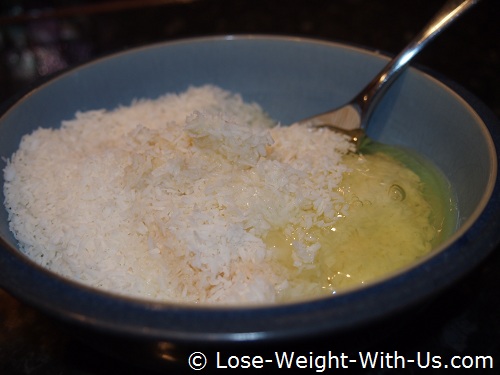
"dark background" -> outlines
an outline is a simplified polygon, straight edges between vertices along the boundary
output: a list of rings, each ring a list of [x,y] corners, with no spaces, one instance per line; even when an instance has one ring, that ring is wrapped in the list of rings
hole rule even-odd
[[[140,45],[193,36],[249,33],[291,35],[319,38],[364,46],[392,54],[398,52],[438,9],[444,1],[430,0],[209,0],[142,0],[102,1],[80,0],[26,1],[2,0],[0,7],[0,103],[4,103],[53,73],[109,53]],[[497,250],[478,268],[416,313],[405,325],[392,330],[373,350],[397,350],[400,354],[411,355],[418,351],[427,352],[447,358],[456,355],[492,355],[496,361],[496,369],[487,373],[498,373],[500,366],[500,254]],[[0,374],[105,374],[144,373],[121,360],[107,356],[77,339],[66,329],[0,290]],[[500,118],[500,30],[498,23],[500,16],[500,1],[484,0],[444,33],[416,58],[416,63],[451,79],[478,97]],[[331,341],[317,344],[329,351],[333,345],[341,353],[343,342]],[[393,369],[376,369],[370,374],[395,373]],[[356,332],[359,342],[372,332]]]

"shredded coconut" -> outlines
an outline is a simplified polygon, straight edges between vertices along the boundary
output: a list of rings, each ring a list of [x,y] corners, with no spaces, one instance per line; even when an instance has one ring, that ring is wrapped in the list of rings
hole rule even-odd
[[[182,94],[168,94],[157,99],[142,99],[112,110],[96,110],[77,113],[74,119],[63,121],[61,127],[40,128],[22,139],[19,149],[11,158],[4,169],[6,206],[9,213],[10,227],[20,244],[21,250],[34,260],[53,271],[86,284],[121,294],[150,299],[199,303],[255,303],[275,301],[295,271],[311,265],[321,244],[306,236],[307,228],[330,226],[348,206],[336,189],[347,168],[341,160],[351,147],[346,138],[330,131],[312,130],[299,126],[277,126],[257,104],[245,103],[240,96],[213,86],[192,87]],[[293,268],[276,261],[275,248],[266,244],[266,235],[275,230],[297,234],[294,244]]]

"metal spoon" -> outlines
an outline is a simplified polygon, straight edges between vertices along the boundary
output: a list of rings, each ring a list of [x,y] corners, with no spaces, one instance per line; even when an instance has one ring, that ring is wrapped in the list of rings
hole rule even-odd
[[[441,9],[420,33],[394,58],[383,68],[366,87],[348,103],[333,110],[301,120],[297,123],[313,127],[326,127],[346,134],[350,136],[358,151],[366,137],[365,133],[371,116],[380,100],[391,85],[405,69],[414,56],[418,54],[424,47],[431,40],[466,11],[480,0],[448,0]]]

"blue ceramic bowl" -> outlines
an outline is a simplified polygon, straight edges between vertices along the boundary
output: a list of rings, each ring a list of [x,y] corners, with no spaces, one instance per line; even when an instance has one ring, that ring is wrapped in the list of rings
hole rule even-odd
[[[18,251],[16,240],[9,231],[6,210],[0,206],[0,285],[18,298],[56,317],[84,328],[123,336],[172,342],[225,342],[296,338],[311,334],[342,331],[386,316],[430,297],[473,269],[500,241],[500,210],[496,147],[500,147],[499,124],[489,110],[461,88],[411,67],[395,84],[372,118],[369,136],[382,142],[410,147],[434,161],[448,177],[456,191],[462,220],[456,233],[422,262],[395,275],[357,290],[327,298],[284,305],[243,308],[216,308],[185,306],[177,304],[148,302],[120,297],[71,282],[37,266]],[[40,126],[56,126],[64,119],[72,118],[76,111],[104,108],[111,109],[141,97],[153,98],[168,92],[182,92],[192,85],[213,84],[241,94],[245,100],[258,102],[275,119],[286,124],[329,109],[350,99],[386,63],[387,58],[374,52],[330,42],[284,37],[243,36],[192,39],[153,45],[105,57],[64,72],[37,87],[3,110],[0,119],[0,158],[8,158],[17,148],[22,136]]]

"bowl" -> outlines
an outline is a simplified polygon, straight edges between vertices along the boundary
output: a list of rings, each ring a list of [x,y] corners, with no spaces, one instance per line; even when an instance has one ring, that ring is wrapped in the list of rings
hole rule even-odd
[[[500,147],[500,129],[497,119],[480,101],[453,82],[416,68],[410,68],[393,86],[373,116],[368,135],[381,142],[409,147],[431,160],[442,170],[455,189],[461,220],[455,233],[421,262],[388,277],[361,288],[329,297],[287,304],[246,307],[208,307],[146,301],[118,296],[81,285],[41,268],[21,253],[9,227],[5,207],[0,207],[0,286],[19,299],[56,318],[83,330],[155,343],[226,343],[297,339],[316,335],[341,333],[395,314],[430,298],[469,272],[497,247],[500,240],[500,206],[496,148]],[[213,84],[242,95],[245,100],[258,102],[270,116],[286,124],[332,108],[345,102],[360,90],[389,59],[383,54],[359,48],[327,41],[282,36],[244,35],[187,39],[150,45],[107,56],[57,74],[4,106],[0,119],[0,158],[5,161],[17,149],[22,136],[41,126],[57,127],[62,120],[72,118],[75,112],[103,108],[111,109],[137,98],[154,98],[168,92],[183,92],[190,86]]]

